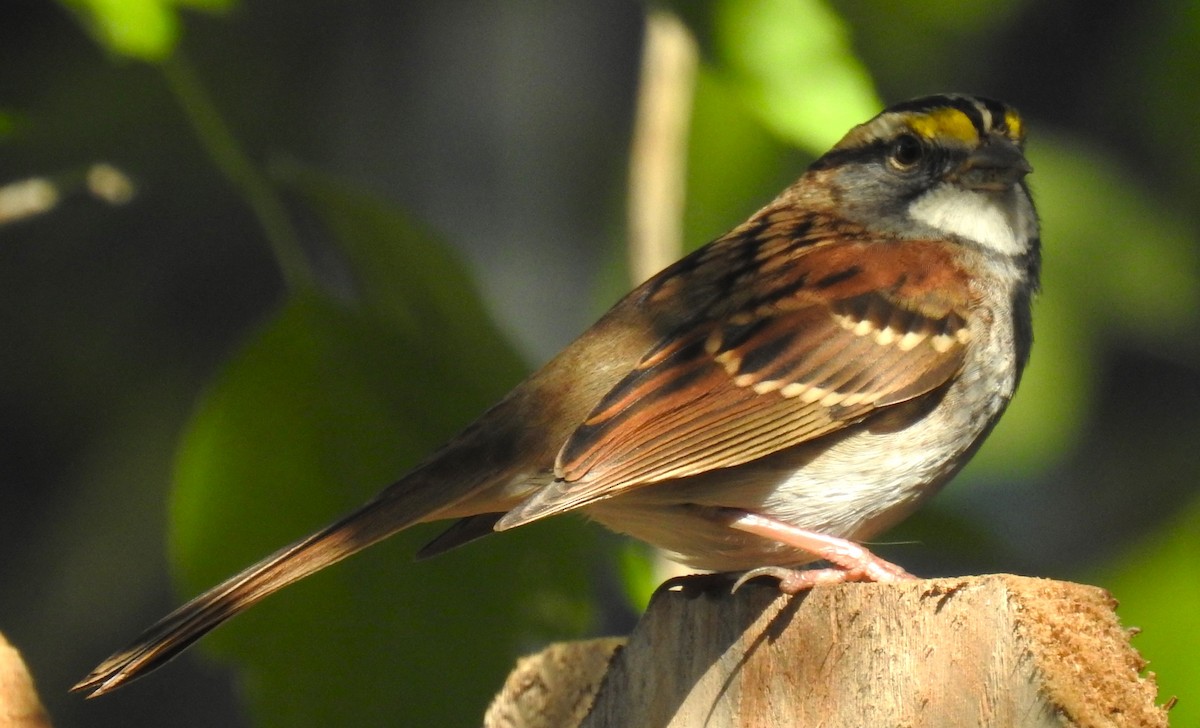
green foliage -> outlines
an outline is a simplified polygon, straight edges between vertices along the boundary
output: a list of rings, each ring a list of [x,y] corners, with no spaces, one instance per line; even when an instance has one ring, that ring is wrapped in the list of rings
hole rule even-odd
[[[1200,46],[1200,4],[1172,0],[1159,4],[1150,15],[1151,21],[1136,26],[1109,60],[1113,74],[1125,89],[1116,112],[1126,117],[1130,126],[1147,138],[1158,172],[1169,172],[1171,177],[1183,180],[1186,184],[1168,192],[1178,204],[1193,205],[1196,187],[1200,185],[1200,128],[1195,122],[1195,110],[1200,107],[1200,85],[1189,82],[1200,74],[1200,55],[1195,52]],[[1100,91],[1097,96],[1110,95]]]
[[[774,196],[782,186],[791,182],[805,163],[802,155],[770,133],[757,116],[740,102],[734,85],[705,63],[699,71],[694,101],[687,170],[687,195],[684,213],[684,239],[690,247],[697,247],[726,231],[731,221],[743,219]]]
[[[336,242],[336,249],[349,276],[348,287],[356,305],[386,318],[393,328],[419,346],[439,367],[458,367],[464,370],[450,390],[465,399],[476,399],[476,414],[518,382],[526,368],[507,341],[498,332],[479,296],[476,284],[459,259],[446,244],[396,210],[387,207],[371,197],[349,189],[297,164],[282,164],[275,172],[286,188],[296,191],[325,225],[328,238]]]
[[[172,53],[180,33],[179,7],[188,7],[211,12],[228,10],[235,4],[235,0],[60,0],[69,8],[75,11],[100,44],[113,54],[149,61],[162,61]]]
[[[654,567],[655,558],[650,548],[644,544],[628,541],[620,547],[619,556],[620,574],[626,589],[626,593],[630,605],[639,612],[645,609],[659,584],[659,577]]]
[[[1107,588],[1120,602],[1118,612],[1123,624],[1141,629],[1132,642],[1149,663],[1148,670],[1156,674],[1161,701],[1176,696],[1181,700],[1171,713],[1171,725],[1177,726],[1200,726],[1200,706],[1197,702],[1197,687],[1200,683],[1200,663],[1195,658],[1200,652],[1200,610],[1193,608],[1200,603],[1200,500],[1194,500],[1186,509],[1131,550],[1116,562],[1093,575],[1094,582]],[[1200,432],[1192,432],[1192,438],[1200,437]]]
[[[351,273],[352,304],[309,291],[298,291],[231,361],[200,404],[180,450],[172,508],[174,560],[190,592],[200,590],[362,502],[498,398],[519,377],[521,365],[490,324],[466,276],[444,247],[398,214],[307,171],[293,170],[289,178],[328,228]],[[449,555],[435,564],[405,564],[431,532],[420,528],[291,589],[285,599],[271,600],[206,640],[204,646],[244,666],[250,704],[261,725],[466,725],[477,719],[521,644],[578,633],[589,621],[587,574],[577,566],[588,559],[590,532],[566,520],[491,540],[487,548]],[[447,676],[453,675],[453,701],[446,698]]]
[[[764,124],[782,139],[812,153],[820,153],[835,143],[846,130],[874,114],[880,107],[870,76],[851,48],[845,23],[820,0],[724,0],[712,3],[712,25],[717,62]]]
[[[1014,64],[1019,58],[992,54],[1022,14],[1039,5],[1028,0],[991,0],[987,2],[963,2],[959,0],[928,0],[918,3],[881,2],[865,3],[854,0],[830,0],[830,4],[845,24],[853,29],[854,45],[881,88],[905,88],[910,95],[952,91],[987,93],[987,88],[960,86],[964,78],[979,77],[1003,80],[1019,74],[1011,67],[996,73],[977,73],[989,63]],[[1041,3],[1040,11],[1046,12],[1050,6]]]
[[[0,109],[0,142],[4,141],[15,135],[19,126],[18,116],[6,110]]]
[[[743,107],[732,115],[750,114],[761,126],[789,146],[797,147],[811,154],[820,153],[836,142],[847,129],[874,114],[880,106],[870,75],[851,49],[846,25],[821,0],[710,0],[673,5],[701,43],[708,79],[696,95],[699,104],[712,94],[724,108]],[[693,145],[709,140],[708,135],[692,132]],[[736,137],[737,129],[727,129],[714,137]]]

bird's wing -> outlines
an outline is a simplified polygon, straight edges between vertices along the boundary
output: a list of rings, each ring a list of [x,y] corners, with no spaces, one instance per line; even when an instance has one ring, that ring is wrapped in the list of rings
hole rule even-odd
[[[556,463],[557,479],[502,518],[497,527],[503,530],[650,484],[743,464],[847,427],[879,409],[920,396],[948,382],[962,367],[968,338],[971,292],[952,244],[925,240],[863,241],[842,239],[767,255],[731,283],[740,288],[729,291],[732,303],[716,316],[691,322],[665,336],[610,390],[561,448]]]

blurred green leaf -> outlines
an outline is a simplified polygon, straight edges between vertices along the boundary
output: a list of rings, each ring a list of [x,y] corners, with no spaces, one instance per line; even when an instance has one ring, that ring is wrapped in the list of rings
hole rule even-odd
[[[718,47],[723,60],[734,75],[746,99],[767,126],[783,139],[814,153],[823,153],[852,127],[875,115],[881,107],[869,75],[850,47],[849,34],[841,19],[819,0],[723,0],[715,5]]]
[[[697,34],[709,63],[763,125],[782,140],[816,155],[825,151],[849,129],[881,110],[869,73],[855,55],[849,43],[849,32],[838,16],[821,0],[710,0],[706,2],[675,3],[675,8]]]
[[[972,478],[981,473],[1002,474],[1002,478],[985,478],[986,482],[998,487],[1005,487],[1041,471],[1060,459],[1076,444],[1092,405],[1098,371],[1093,357],[1098,355],[1099,344],[1092,331],[1081,325],[1082,312],[1077,309],[1079,302],[1071,298],[1071,292],[1056,285],[1053,273],[1043,277],[1045,293],[1034,303],[1034,342],[1031,358],[1012,403],[984,445],[963,471],[966,478]],[[951,487],[946,493],[952,499],[965,491]],[[1049,245],[1055,244],[1043,235]]]
[[[689,248],[696,248],[728,230],[771,199],[802,173],[809,159],[772,135],[759,118],[738,102],[736,85],[706,66],[702,66],[697,79],[687,163],[687,193],[684,222],[685,241]]]
[[[326,226],[327,236],[335,241],[349,271],[351,294],[358,304],[389,320],[392,326],[442,360],[460,362],[469,371],[459,386],[483,385],[488,400],[496,398],[523,377],[526,367],[496,328],[464,263],[442,242],[399,211],[380,204],[370,196],[297,164],[286,164],[273,171],[285,186],[300,194]]]
[[[1179,704],[1171,711],[1171,725],[1180,728],[1200,726],[1200,665],[1195,658],[1200,652],[1200,500],[1196,500],[1170,524],[1155,531],[1142,543],[1112,565],[1096,575],[1093,582],[1106,587],[1120,602],[1118,613],[1124,625],[1143,629],[1133,640],[1133,644],[1149,663],[1148,669],[1156,674],[1161,703],[1173,696],[1179,697]]]
[[[236,0],[59,0],[81,17],[97,41],[108,50],[116,54],[153,62],[161,61],[172,53],[181,29],[176,8],[184,6],[207,11],[224,11],[234,6]]]
[[[1150,177],[1167,182],[1160,188],[1177,203],[1193,210],[1197,187],[1200,183],[1200,131],[1195,120],[1195,110],[1200,107],[1200,85],[1193,82],[1200,72],[1200,4],[1174,1],[1154,4],[1146,22],[1130,26],[1129,32],[1108,55],[1107,65],[1114,72],[1105,85],[1095,87],[1100,92],[1091,94],[1093,101],[1106,104],[1092,112],[1097,115],[1112,114],[1121,117],[1135,147],[1146,151],[1144,158]]]
[[[110,52],[147,61],[159,61],[169,56],[179,36],[179,24],[174,8],[160,0],[61,0],[76,11],[97,41]]]
[[[919,3],[865,2],[858,0],[830,0],[830,5],[841,14],[845,25],[852,29],[854,46],[860,49],[880,88],[906,91],[908,95],[956,91],[987,93],[996,75],[1017,79],[1023,77],[1018,58],[1007,57],[1006,74],[991,74],[980,70],[989,66],[995,71],[996,47],[1001,47],[1019,21],[1039,17],[1039,12],[1030,12],[1031,6],[1045,14],[1048,6],[1024,0],[991,0],[987,2],[963,2],[959,0],[925,0]]]
[[[490,325],[466,277],[434,241],[377,204],[306,172],[295,179],[347,256],[358,295],[353,303],[339,303],[313,293],[299,293],[234,358],[202,401],[185,436],[178,460],[173,505],[172,557],[190,593],[204,588],[366,500],[502,395],[520,373],[520,362]],[[464,725],[476,723],[519,647],[581,631],[590,621],[586,564],[592,555],[592,531],[562,519],[490,539],[484,548],[466,548],[429,563],[406,563],[432,532],[418,528],[292,588],[214,634],[204,644],[243,666],[253,712],[262,725]],[[454,699],[447,699],[447,676],[452,676]],[[442,327],[433,338],[425,336],[435,324]]]
[[[622,581],[630,606],[639,612],[645,609],[658,586],[660,580],[655,568],[655,556],[652,549],[643,543],[628,540],[623,543],[619,553],[619,564]]]
[[[1071,140],[1043,133],[1032,139],[1030,157],[1035,169],[1032,181],[1042,217],[1046,254],[1047,296],[1075,296],[1088,328],[1112,327],[1130,337],[1155,345],[1178,339],[1194,329],[1200,305],[1200,260],[1196,231],[1141,186],[1104,153]]]
[[[4,141],[14,136],[19,126],[18,116],[12,112],[0,110],[0,141]]]

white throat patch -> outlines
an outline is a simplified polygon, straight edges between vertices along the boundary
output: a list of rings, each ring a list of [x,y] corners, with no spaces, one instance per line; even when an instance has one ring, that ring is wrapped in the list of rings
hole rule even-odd
[[[1019,209],[1028,206],[1020,189],[1016,187],[1003,197],[993,194],[975,191],[945,183],[938,185],[918,198],[910,205],[909,213],[913,219],[944,232],[968,239],[1002,254],[1013,256],[1024,253],[1028,249],[1030,220],[1032,208],[1025,210]]]

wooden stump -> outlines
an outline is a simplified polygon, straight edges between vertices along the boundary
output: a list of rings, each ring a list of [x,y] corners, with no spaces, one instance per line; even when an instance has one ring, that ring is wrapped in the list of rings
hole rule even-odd
[[[32,679],[18,651],[8,643],[0,633],[0,728],[50,728],[50,722],[40,702]]]
[[[731,595],[727,579],[695,576],[660,590],[623,648],[606,639],[553,646],[549,651],[523,660],[487,713],[485,728],[581,727],[757,728],[763,726],[1167,726],[1166,709],[1155,705],[1156,684],[1117,621],[1112,596],[1097,587],[1004,575],[878,584],[843,584],[791,597],[779,594],[772,582],[751,583]]]

